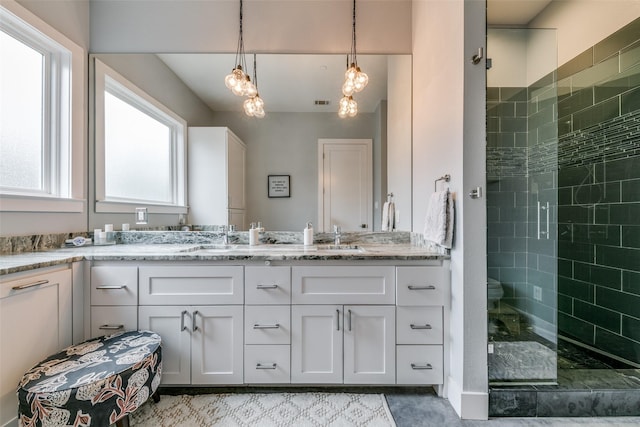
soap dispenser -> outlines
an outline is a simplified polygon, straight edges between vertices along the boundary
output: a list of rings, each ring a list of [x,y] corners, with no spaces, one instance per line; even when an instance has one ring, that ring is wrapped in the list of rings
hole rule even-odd
[[[259,242],[259,229],[257,228],[255,223],[251,223],[249,231],[249,244],[250,246],[254,246],[258,244]]]
[[[313,245],[313,231],[312,224],[311,222],[307,222],[306,227],[303,231],[303,241],[305,246],[309,246]]]

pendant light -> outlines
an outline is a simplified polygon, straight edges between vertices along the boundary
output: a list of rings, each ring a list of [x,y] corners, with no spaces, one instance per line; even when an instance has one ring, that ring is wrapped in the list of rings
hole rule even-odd
[[[263,118],[265,115],[264,106],[264,102],[260,96],[257,87],[258,87],[257,78],[257,67],[256,54],[254,54],[254,84],[255,92],[246,99],[243,104],[244,110],[246,115],[251,116],[258,118]]]
[[[345,80],[342,88],[342,92],[344,96],[339,103],[340,108],[338,113],[341,118],[348,117],[354,117],[357,113],[357,103],[352,97],[354,93],[359,92],[364,89],[368,83],[368,76],[360,68],[357,63],[356,36],[356,0],[353,0],[352,27],[352,40],[350,53],[347,56],[347,69],[345,73]]]
[[[229,75],[225,76],[225,84],[236,96],[245,96],[255,94],[257,91],[253,83],[251,83],[249,75],[245,72],[246,68],[246,63],[243,39],[243,0],[240,0],[239,29],[239,34],[235,60],[236,65]]]

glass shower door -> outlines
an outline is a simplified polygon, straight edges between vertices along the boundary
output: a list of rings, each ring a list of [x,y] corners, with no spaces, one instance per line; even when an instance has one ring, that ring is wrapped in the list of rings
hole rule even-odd
[[[557,166],[558,127],[557,118],[557,46],[555,30],[507,29],[488,29],[487,50],[493,66],[487,72],[487,136],[488,302],[489,380],[493,383],[554,383],[557,378]]]

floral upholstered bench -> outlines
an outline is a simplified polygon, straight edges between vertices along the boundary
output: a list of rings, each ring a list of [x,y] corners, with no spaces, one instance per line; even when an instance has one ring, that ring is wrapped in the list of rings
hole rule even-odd
[[[155,333],[148,331],[128,331],[87,341],[67,348],[41,362],[24,375],[17,391],[19,403],[18,414],[20,427],[41,426],[79,426],[106,427],[114,423],[120,427],[128,426],[128,414],[133,412],[151,396],[157,401],[159,397],[155,393],[161,381],[161,337]]]

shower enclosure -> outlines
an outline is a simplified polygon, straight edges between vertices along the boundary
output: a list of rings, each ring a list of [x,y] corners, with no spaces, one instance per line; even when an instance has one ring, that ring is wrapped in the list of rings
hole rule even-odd
[[[523,384],[556,383],[566,370],[584,369],[593,377],[593,369],[630,370],[640,384],[640,353],[640,18],[558,68],[556,30],[526,29],[488,29],[487,50],[493,66],[487,73],[487,190],[489,305],[489,379],[492,384]]]
[[[556,220],[557,216],[558,148],[557,113],[558,97],[555,30],[491,29],[488,33],[487,51],[493,66],[487,73],[487,187],[489,309],[489,379],[494,382],[532,381],[537,382],[555,382],[557,375],[557,243]]]

